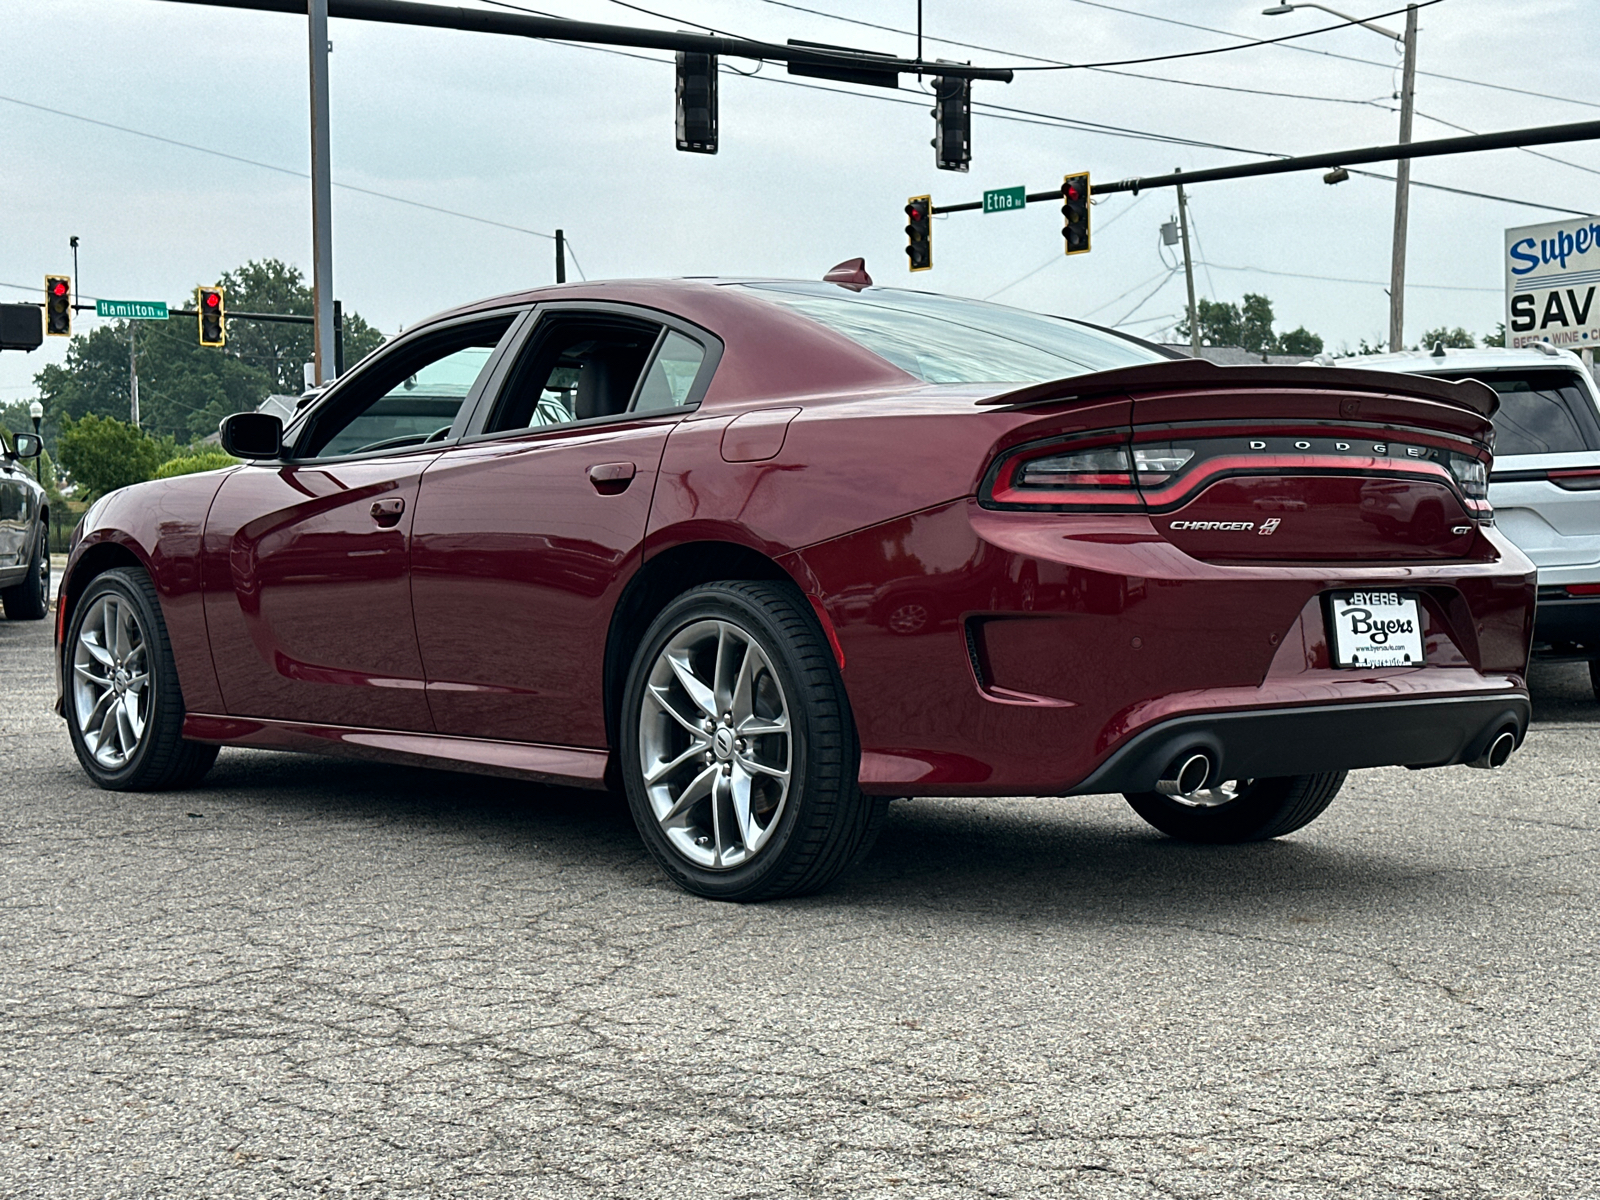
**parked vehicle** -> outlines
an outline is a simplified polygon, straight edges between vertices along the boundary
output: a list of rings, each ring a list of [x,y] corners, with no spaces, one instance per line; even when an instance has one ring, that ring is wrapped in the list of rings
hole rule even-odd
[[[1122,793],[1159,830],[1198,842],[1248,841],[1290,833],[1319,815],[1355,767],[1502,764],[1525,735],[1534,568],[1493,526],[1485,495],[1494,394],[1487,386],[1348,370],[1211,367],[1067,320],[932,294],[851,284],[706,280],[569,284],[488,300],[418,323],[292,417],[239,413],[223,422],[222,445],[247,465],[130,487],[96,503],[76,534],[58,608],[64,716],[83,768],[105,788],[184,787],[205,773],[221,744],[340,754],[625,791],[643,840],[671,879],[702,895],[748,901],[818,889],[866,851],[893,796]],[[1376,480],[1405,512],[1436,504],[1443,522],[1402,532],[1366,520],[1361,498]]]
[[[0,428],[0,602],[9,620],[39,620],[47,616],[50,587],[49,507],[46,493],[27,463],[38,458],[43,448],[39,437],[31,433],[9,434]]]
[[[1577,354],[1546,345],[1527,349],[1445,349],[1340,359],[1334,365],[1401,372],[1450,380],[1478,380],[1495,390],[1501,402],[1494,418],[1496,441],[1489,495],[1498,528],[1534,562],[1539,572],[1533,655],[1543,660],[1587,662],[1595,697],[1600,700],[1600,392]]]

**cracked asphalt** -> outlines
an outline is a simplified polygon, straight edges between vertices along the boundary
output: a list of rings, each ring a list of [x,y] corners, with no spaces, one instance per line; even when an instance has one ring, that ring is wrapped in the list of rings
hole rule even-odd
[[[50,702],[48,623],[0,623],[0,904],[0,1194],[9,1197],[1012,1197],[1600,1197],[1600,1089],[1596,1021],[1600,712],[1578,667],[1549,667],[1535,674],[1536,731],[1505,771],[1361,771],[1319,821],[1283,841],[1240,848],[1187,847],[1161,838],[1118,799],[912,801],[896,804],[872,857],[826,895],[757,907],[720,906],[674,891],[646,858],[620,799],[457,775],[226,749],[204,786],[186,793],[123,795],[98,791],[82,775]]]

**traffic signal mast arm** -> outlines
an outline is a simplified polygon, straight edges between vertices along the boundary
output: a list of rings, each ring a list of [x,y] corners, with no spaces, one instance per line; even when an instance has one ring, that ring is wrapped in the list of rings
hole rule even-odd
[[[916,74],[1011,82],[1014,74],[1010,69],[927,62],[851,50],[826,50],[789,44],[769,43],[727,36],[648,29],[492,10],[406,2],[402,0],[328,0],[328,17],[597,44],[698,53],[885,74]],[[273,12],[306,17],[306,0],[168,0],[172,2]]]
[[[1344,166],[1491,150],[1600,139],[1600,121],[1585,122],[1520,129],[1264,161],[1210,169],[1094,184],[1093,191],[1096,196],[1121,192],[1137,193],[1145,189]],[[935,214],[982,210],[982,201],[932,206]],[[1057,200],[1062,194],[1059,188],[1025,195],[1029,203]]]

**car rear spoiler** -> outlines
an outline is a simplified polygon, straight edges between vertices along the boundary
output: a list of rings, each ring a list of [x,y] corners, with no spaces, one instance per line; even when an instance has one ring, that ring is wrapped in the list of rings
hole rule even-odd
[[[1421,398],[1452,405],[1489,418],[1498,409],[1498,396],[1490,387],[1473,379],[1454,382],[1406,373],[1313,366],[1282,366],[1266,365],[1218,366],[1200,358],[1146,364],[1044,382],[979,400],[978,405],[1014,408],[1108,394],[1149,392],[1181,389],[1276,388],[1375,393]]]

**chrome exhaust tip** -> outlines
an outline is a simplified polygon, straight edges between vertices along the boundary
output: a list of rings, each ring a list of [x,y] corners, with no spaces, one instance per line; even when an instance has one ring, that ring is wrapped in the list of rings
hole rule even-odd
[[[1172,797],[1188,795],[1203,789],[1213,772],[1213,762],[1207,753],[1194,752],[1176,758],[1156,785],[1157,792]]]
[[[1504,728],[1491,739],[1482,756],[1466,765],[1479,769],[1496,769],[1506,764],[1516,747],[1516,731],[1511,728]]]

